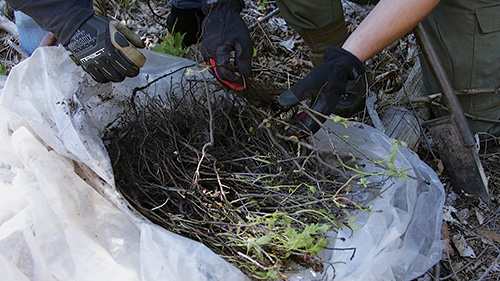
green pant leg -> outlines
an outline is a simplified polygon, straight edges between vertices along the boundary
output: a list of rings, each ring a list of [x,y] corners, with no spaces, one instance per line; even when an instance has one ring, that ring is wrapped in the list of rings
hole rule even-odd
[[[424,21],[424,25],[453,86],[457,90],[480,88],[493,88],[500,86],[500,26],[498,18],[500,14],[500,5],[497,0],[476,1],[472,0],[443,0]],[[496,120],[500,119],[500,95],[494,93],[477,95],[459,96],[459,100],[465,112],[475,116]],[[484,132],[500,136],[500,125],[494,123],[470,120],[470,124],[474,133]],[[423,64],[424,83],[428,93],[435,93],[439,91],[424,61]]]
[[[323,55],[329,45],[337,46],[341,46],[348,37],[348,33],[343,11],[343,8],[340,0],[312,0],[308,1],[302,0],[276,0],[277,4],[283,17],[288,23],[292,27],[298,32],[311,49],[310,55],[312,62],[316,65],[320,64],[323,60]],[[372,4],[376,4],[379,0],[352,0],[360,5]]]
[[[323,55],[326,51],[329,45],[340,46],[344,43],[348,36],[342,5],[340,0],[277,0],[278,6],[282,15],[288,23],[291,26],[298,32],[311,49],[310,58],[314,65],[318,65],[323,62]],[[347,117],[357,112],[364,107],[364,101],[366,90],[366,75],[361,75],[357,80],[348,82],[346,91],[342,96],[333,113],[342,116]],[[360,1],[366,4],[369,2],[374,3],[379,0],[353,0],[356,2]]]
[[[282,15],[289,25],[298,32],[311,49],[311,59],[315,65],[322,62],[324,53],[327,49],[329,45],[337,46],[341,46],[348,36],[347,28],[345,22],[342,5],[340,0],[311,0],[307,1],[301,0],[278,0],[276,1]]]

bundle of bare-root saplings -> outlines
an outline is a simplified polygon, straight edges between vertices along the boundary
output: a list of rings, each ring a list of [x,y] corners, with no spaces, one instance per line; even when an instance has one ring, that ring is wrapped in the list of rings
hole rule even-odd
[[[168,93],[166,98],[152,98],[131,110],[127,110],[123,118],[124,122],[108,138],[108,148],[113,165],[117,187],[132,205],[147,218],[170,231],[203,243],[252,278],[257,279],[286,279],[285,272],[298,268],[310,268],[321,272],[324,263],[317,256],[318,252],[328,246],[328,231],[334,231],[343,225],[347,213],[357,205],[343,199],[351,184],[337,164],[326,163],[319,152],[315,151],[314,146],[295,140],[288,140],[281,135],[287,125],[279,118],[272,117],[280,114],[273,107],[259,106],[233,94],[205,93],[203,85],[195,86],[172,89],[183,93]]]

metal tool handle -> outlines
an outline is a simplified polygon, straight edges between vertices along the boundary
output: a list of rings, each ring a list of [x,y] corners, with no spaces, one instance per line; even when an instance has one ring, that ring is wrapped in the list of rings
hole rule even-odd
[[[414,28],[414,32],[421,48],[423,54],[433,74],[440,89],[441,89],[444,100],[450,112],[450,114],[455,124],[462,139],[464,146],[469,147],[474,146],[476,142],[464,113],[452,86],[437,54],[434,49],[428,36],[421,22]]]

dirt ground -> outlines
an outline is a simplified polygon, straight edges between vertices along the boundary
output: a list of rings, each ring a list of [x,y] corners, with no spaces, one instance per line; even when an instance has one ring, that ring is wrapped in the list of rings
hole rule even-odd
[[[449,183],[449,178],[436,152],[429,144],[424,130],[421,142],[415,149],[422,159],[432,167],[440,177],[447,194],[444,212],[444,223],[442,229],[444,248],[442,260],[418,280],[500,280],[500,223],[499,219],[500,181],[500,154],[499,143],[497,139],[482,144],[480,151],[481,160],[488,180],[492,202],[488,207],[475,198],[461,193]],[[257,54],[253,60],[253,73],[254,79],[267,86],[270,91],[278,91],[286,88],[306,75],[313,67],[309,59],[307,46],[296,32],[286,24],[279,13],[264,18],[276,9],[274,1],[247,1],[247,6],[241,16],[248,24]],[[378,97],[374,109],[381,115],[391,102],[394,96],[402,87],[416,61],[419,48],[413,35],[409,34],[393,44],[367,62],[367,72],[370,79],[369,87]],[[130,0],[125,3],[112,0],[106,3],[108,15],[121,20],[146,39],[148,48],[153,48],[165,34],[165,22],[170,6],[161,1]],[[18,41],[17,37],[0,30],[0,67],[8,71],[25,58],[17,46]],[[350,30],[354,29],[369,11],[372,7],[364,7],[348,2],[343,3]],[[353,116],[359,121],[372,125],[373,121],[365,110]],[[3,17],[12,17],[3,0],[0,3]],[[200,59],[193,49],[187,56],[193,59]],[[415,110],[411,102],[407,102],[408,109]]]

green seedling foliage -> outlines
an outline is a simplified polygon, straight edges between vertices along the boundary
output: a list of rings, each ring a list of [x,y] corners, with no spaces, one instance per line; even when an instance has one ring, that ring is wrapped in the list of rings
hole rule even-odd
[[[274,213],[261,216],[251,217],[246,217],[251,224],[251,230],[244,233],[252,233],[252,237],[247,239],[247,250],[246,255],[261,262],[267,259],[272,266],[265,268],[265,265],[253,268],[253,271],[258,279],[266,279],[275,280],[280,278],[279,272],[287,269],[278,261],[286,259],[293,253],[300,253],[311,256],[315,256],[323,249],[327,246],[329,241],[325,237],[325,233],[332,228],[332,224],[320,223],[304,223],[295,219],[289,213],[276,211]],[[264,253],[265,249],[274,248],[272,253],[268,252]]]
[[[166,37],[160,37],[161,43],[153,48],[155,51],[160,52],[171,55],[181,57],[185,55],[189,52],[189,48],[184,48],[182,43],[185,37],[185,33],[181,34],[180,32],[175,32],[175,28],[176,22],[172,29],[172,33],[168,32]]]
[[[123,3],[126,9],[128,10],[130,8],[131,0],[123,0]]]
[[[364,176],[361,176],[360,180],[358,181],[358,185],[359,184],[365,187],[366,188],[369,182],[369,180],[368,182]]]
[[[161,37],[162,42],[158,45],[154,47],[154,51],[160,52],[171,55],[181,57],[185,55],[189,52],[189,46],[188,48],[184,48],[182,44],[185,34],[181,34],[177,32],[172,35],[173,34],[169,34],[165,37]]]
[[[405,146],[407,145],[403,142],[395,139],[391,139],[392,144],[390,149],[391,154],[386,158],[382,160],[378,161],[373,161],[374,164],[386,164],[388,169],[382,169],[375,173],[371,172],[364,172],[360,170],[357,164],[353,167],[346,165],[342,160],[341,163],[343,167],[356,173],[356,176],[361,177],[360,184],[364,185],[368,184],[365,178],[365,176],[381,175],[385,174],[394,177],[399,177],[405,179],[408,177],[407,171],[403,169],[399,168],[395,166],[395,161],[401,147]],[[353,162],[357,162],[356,158],[353,154],[349,154],[351,157]]]
[[[273,269],[271,269],[267,271],[256,271],[256,278],[262,280],[279,280],[280,278],[280,276],[277,270]]]
[[[337,115],[336,115],[332,117],[333,122],[338,123],[344,123],[345,126],[347,126],[347,124],[345,122],[349,120],[349,118],[345,118],[341,116]]]
[[[258,0],[257,3],[258,1],[259,5],[257,8],[258,10],[263,11],[265,10],[268,3],[268,0]]]
[[[0,63],[0,73],[1,75],[5,75],[5,77],[8,73],[8,70],[6,66]]]

